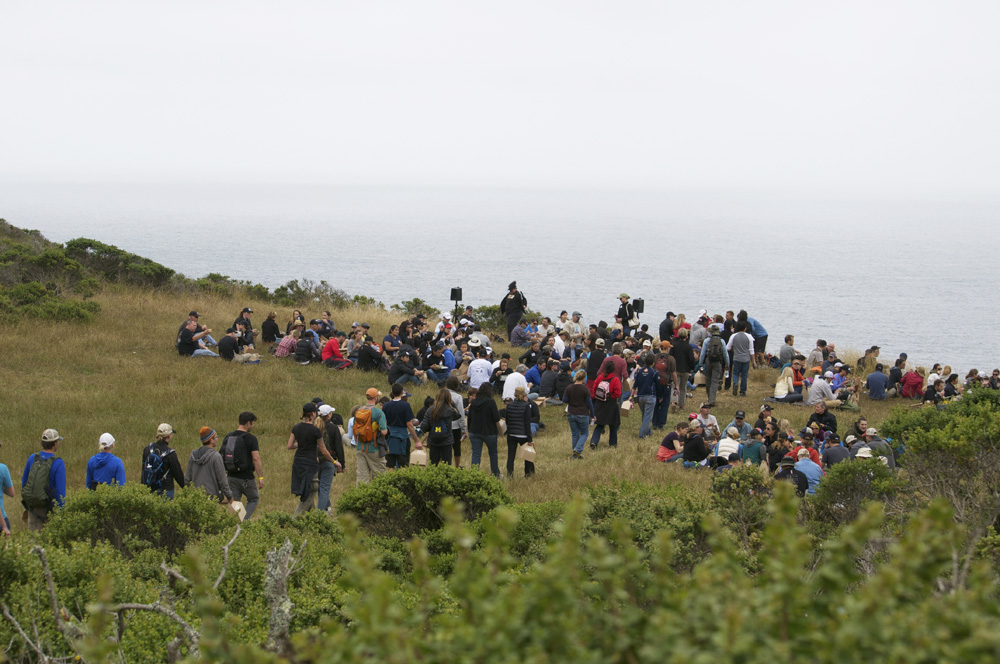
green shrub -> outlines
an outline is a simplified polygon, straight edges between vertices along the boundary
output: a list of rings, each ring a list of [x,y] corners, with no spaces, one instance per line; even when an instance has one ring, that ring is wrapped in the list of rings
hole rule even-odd
[[[498,333],[506,333],[506,316],[500,312],[500,308],[498,304],[496,305],[486,305],[474,308],[473,313],[473,317],[482,329]],[[524,313],[524,317],[530,320],[535,317],[541,322],[543,315],[530,309]]]
[[[54,512],[43,532],[43,541],[66,549],[75,542],[107,542],[126,559],[130,559],[146,549],[157,549],[167,556],[172,556],[183,550],[190,542],[200,537],[230,529],[235,525],[235,517],[225,513],[222,507],[197,488],[187,488],[176,491],[174,500],[167,500],[152,493],[146,486],[131,482],[124,487],[101,485],[94,491],[77,491],[68,496],[65,507]]]
[[[901,486],[901,480],[878,458],[860,459],[839,463],[832,466],[817,488],[816,495],[810,501],[817,518],[822,521],[838,525],[854,521],[860,514],[866,504],[871,501],[882,501],[895,496]]]
[[[443,521],[438,510],[443,497],[452,496],[463,504],[466,518],[473,520],[501,505],[509,505],[513,500],[498,479],[486,474],[465,471],[442,464],[438,464],[427,468],[415,467],[380,475],[368,484],[360,485],[346,492],[338,502],[338,511],[356,515],[365,529],[372,534],[407,539],[424,530],[436,530],[442,527]]]
[[[722,517],[723,521],[738,538],[744,547],[750,547],[762,531],[768,519],[767,505],[770,498],[772,479],[764,474],[758,466],[742,465],[725,472],[713,474],[711,489],[711,502],[713,510]]]
[[[148,287],[164,287],[168,285],[175,273],[173,270],[151,260],[92,239],[78,238],[65,243],[65,254],[92,270],[100,274],[109,282]]]
[[[430,305],[420,298],[413,298],[391,306],[391,311],[405,314],[408,318],[422,314],[430,318],[435,318],[441,313],[440,310]]]
[[[509,539],[508,543],[511,553],[522,559],[537,560],[543,556],[546,544],[552,533],[552,525],[561,519],[567,504],[558,501],[550,501],[542,503],[518,503],[508,507],[515,515],[515,521],[508,533]],[[480,538],[489,524],[496,524],[500,516],[499,510],[494,510],[481,517],[474,525]]]
[[[610,537],[619,521],[628,526],[637,545],[644,549],[656,549],[659,532],[665,530],[671,534],[675,548],[673,563],[680,570],[690,570],[707,551],[707,540],[702,524],[703,518],[710,510],[708,498],[701,494],[689,494],[681,486],[654,486],[638,483],[622,482],[613,486],[588,488],[587,494],[590,506],[585,534]]]

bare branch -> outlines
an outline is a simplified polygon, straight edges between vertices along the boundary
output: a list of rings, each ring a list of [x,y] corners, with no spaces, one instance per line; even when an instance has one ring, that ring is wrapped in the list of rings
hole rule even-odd
[[[173,609],[159,602],[153,604],[123,603],[115,605],[97,604],[93,609],[118,614],[124,611],[152,611],[163,615],[178,624],[183,630],[192,650],[192,655],[197,657],[198,649],[198,644],[201,637],[200,633],[196,630]]]
[[[60,607],[54,581],[44,548],[36,545],[30,551],[39,557],[50,601],[51,608],[57,628],[72,648],[76,650],[73,642],[83,637],[83,632],[66,611]]]
[[[35,651],[39,658],[39,661],[43,664],[50,662],[51,660],[31,638],[24,631],[17,620],[13,617],[5,603],[0,603],[4,617],[11,623],[24,641],[31,649]]]
[[[227,544],[222,547],[224,556],[222,568],[213,586],[213,590],[217,590],[222,581],[227,570],[228,564],[229,550],[241,533],[241,524],[238,525],[232,539]]]
[[[160,569],[165,573],[168,578],[188,585],[192,585],[190,581],[177,570],[167,566],[165,561],[161,563]]]
[[[298,553],[289,565],[288,575],[289,577],[300,569],[300,562],[303,556],[304,552],[307,542],[307,540],[303,540]]]

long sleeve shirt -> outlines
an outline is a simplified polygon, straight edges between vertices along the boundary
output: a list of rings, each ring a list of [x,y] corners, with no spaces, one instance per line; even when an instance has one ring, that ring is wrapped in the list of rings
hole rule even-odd
[[[66,493],[66,471],[64,461],[60,458],[56,458],[51,467],[49,473],[49,486],[53,501],[60,506],[63,506]],[[54,456],[53,453],[42,450],[38,453],[32,454],[29,458],[24,470],[22,477],[22,489],[27,482],[30,470],[37,457],[40,455],[41,459],[46,459]]]

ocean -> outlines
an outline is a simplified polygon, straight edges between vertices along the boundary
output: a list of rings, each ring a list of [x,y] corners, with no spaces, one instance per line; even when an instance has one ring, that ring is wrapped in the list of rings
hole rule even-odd
[[[1000,363],[995,344],[1000,315],[993,304],[1000,278],[1000,200],[894,200],[768,195],[752,192],[660,192],[454,189],[302,186],[0,184],[0,216],[15,226],[36,229],[52,241],[90,237],[152,259],[193,278],[213,272],[274,287],[295,279],[323,280],[349,293],[372,296],[387,306],[416,297],[442,309],[451,309],[450,288],[462,287],[465,305],[497,304],[515,278],[531,308],[555,318],[561,310],[581,310],[585,322],[613,321],[621,291],[646,302],[641,319],[655,330],[669,309],[693,317],[702,307],[715,314],[744,308],[769,330],[768,349],[776,353],[786,333],[796,335],[796,347],[808,354],[818,337],[837,344],[840,351],[878,345],[887,368],[902,351],[916,364],[946,363],[963,375],[969,369],[991,370]],[[227,321],[235,312],[219,312]]]

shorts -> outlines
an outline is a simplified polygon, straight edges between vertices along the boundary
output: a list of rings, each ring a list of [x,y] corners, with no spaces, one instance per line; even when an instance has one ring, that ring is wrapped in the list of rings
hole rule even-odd
[[[764,335],[764,336],[754,339],[754,349],[755,353],[765,353],[766,346],[768,335]]]
[[[461,457],[462,431],[461,428],[452,430],[453,440],[453,457]]]

